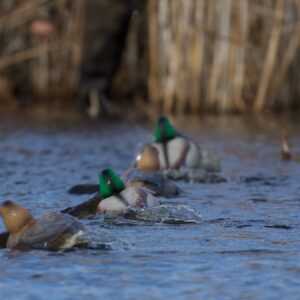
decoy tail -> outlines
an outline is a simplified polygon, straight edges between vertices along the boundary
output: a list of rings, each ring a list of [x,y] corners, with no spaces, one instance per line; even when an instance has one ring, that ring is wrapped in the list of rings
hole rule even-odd
[[[94,194],[98,192],[99,190],[99,185],[97,184],[78,184],[80,185],[76,185],[70,188],[68,191],[69,194],[77,195],[90,194]]]

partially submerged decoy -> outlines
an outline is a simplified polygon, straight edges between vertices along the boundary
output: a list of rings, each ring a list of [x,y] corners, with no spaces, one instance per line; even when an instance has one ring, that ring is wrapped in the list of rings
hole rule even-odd
[[[0,214],[8,231],[1,234],[1,245],[9,248],[21,250],[38,249],[53,250],[66,249],[81,244],[86,244],[85,229],[84,225],[75,218],[69,215],[55,212],[48,213],[38,218],[34,218],[29,211],[16,203],[12,201],[5,201],[0,206]]]
[[[159,164],[158,151],[155,147],[151,146],[146,146],[143,151],[139,156],[136,163],[136,167],[131,168],[122,175],[122,178],[125,183],[127,187],[143,187],[149,189],[154,195],[159,196],[164,196],[168,197],[177,195],[180,193],[180,189],[159,170]]]
[[[66,208],[62,212],[78,217],[85,217],[85,216],[98,214],[115,215],[123,214],[126,209],[148,207],[158,204],[158,200],[146,189],[141,187],[126,187],[122,180],[110,169],[106,169],[99,173],[99,187],[98,185],[99,192],[90,199],[78,205]]]
[[[164,175],[160,169],[159,162],[158,151],[155,147],[151,146],[146,146],[143,151],[138,157],[136,162],[133,167],[126,171],[121,177],[127,187],[140,187],[147,188],[153,194],[156,196],[164,196],[166,197],[178,195],[180,193],[180,189],[170,180]],[[91,184],[80,184],[72,187],[68,192],[69,193],[78,195],[96,193],[99,189],[99,185]],[[91,207],[91,203],[85,208]]]

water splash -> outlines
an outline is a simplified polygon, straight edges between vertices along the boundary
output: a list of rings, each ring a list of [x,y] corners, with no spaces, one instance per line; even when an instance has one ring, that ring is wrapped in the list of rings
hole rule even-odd
[[[191,223],[198,224],[202,222],[201,214],[189,207],[185,205],[161,204],[163,205],[158,205],[151,208],[144,209],[140,210],[136,210],[131,209],[126,212],[124,216],[126,218],[138,220],[154,222],[172,224],[180,224]]]

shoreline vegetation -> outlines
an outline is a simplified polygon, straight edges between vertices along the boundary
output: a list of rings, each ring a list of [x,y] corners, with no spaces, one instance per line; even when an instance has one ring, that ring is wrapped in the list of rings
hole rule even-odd
[[[0,109],[10,111],[37,106],[49,109],[72,106],[86,110],[92,105],[96,106],[93,117],[103,113],[114,115],[121,114],[126,106],[128,111],[133,110],[137,113],[153,115],[160,113],[168,114],[237,113],[248,113],[253,114],[269,112],[286,113],[300,109],[300,5],[298,0],[153,0],[121,2],[117,0],[103,1],[64,0],[2,0],[0,7]]]

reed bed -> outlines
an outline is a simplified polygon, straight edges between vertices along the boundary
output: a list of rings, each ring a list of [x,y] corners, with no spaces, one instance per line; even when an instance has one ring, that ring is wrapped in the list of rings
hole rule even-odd
[[[72,95],[76,91],[78,84],[81,62],[83,27],[84,29],[84,0],[1,0],[0,9],[0,85],[2,88],[0,92],[0,101],[5,104],[7,100],[13,98],[16,94],[22,98],[34,95],[40,98],[64,97]]]
[[[300,2],[296,0],[149,0],[147,9],[148,21],[149,57],[148,92],[150,104],[164,113],[176,113],[208,111],[223,112],[264,111],[270,109],[290,109],[296,106],[300,107],[300,77],[299,73],[300,61],[299,55],[300,35]]]
[[[145,107],[143,99],[147,99],[150,107],[167,114],[188,112],[197,113],[205,111],[218,112],[234,112],[276,110],[291,110],[300,106],[300,0],[147,0],[146,10],[141,13],[133,13],[127,36],[127,45],[123,53],[120,65],[111,83],[111,78],[106,78],[111,91],[110,98],[122,99],[127,98],[136,100],[133,104],[139,110]],[[85,29],[91,20],[85,19],[86,1],[79,0],[0,0],[0,104],[15,107],[14,97],[39,96],[35,99],[69,98],[78,92],[82,67]],[[100,53],[101,58],[105,64],[108,60]],[[108,5],[115,6],[112,2],[104,2]],[[102,38],[107,42],[118,42]]]

